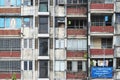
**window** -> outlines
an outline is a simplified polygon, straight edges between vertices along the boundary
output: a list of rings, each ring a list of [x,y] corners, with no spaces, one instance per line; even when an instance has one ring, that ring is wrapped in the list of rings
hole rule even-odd
[[[29,6],[33,5],[33,0],[24,0],[24,3],[23,1],[24,5]]]
[[[116,39],[115,44],[116,46],[120,46],[120,36],[117,36]]]
[[[32,70],[32,61],[24,61],[24,70]]]
[[[112,16],[105,15],[107,16],[92,16],[91,19],[91,25],[94,26],[111,26],[112,24]]]
[[[27,70],[27,61],[24,61],[24,70]]]
[[[32,25],[32,18],[28,17],[23,17],[25,18],[19,17],[0,17],[0,28],[14,28],[12,29],[17,28],[18,28],[18,29],[22,27],[22,26],[25,27],[31,27]]]
[[[72,61],[67,61],[67,69],[68,71],[72,71]]]
[[[24,48],[32,48],[32,39],[24,39]]]
[[[102,38],[102,45],[101,43],[102,47],[103,48],[112,48],[112,38]]]
[[[120,59],[118,58],[117,57],[116,68],[119,69],[120,69]]]
[[[65,61],[55,61],[55,71],[65,71]]]
[[[40,21],[39,24],[39,33],[48,33],[48,17],[40,17],[39,20]]]
[[[83,3],[87,3],[87,0],[67,0],[67,4],[76,4]]]
[[[64,42],[65,44],[64,39],[57,39],[56,42],[56,48],[64,48]]]
[[[20,6],[21,4],[21,0],[0,0],[0,6]]]
[[[40,0],[39,7],[39,11],[42,12],[48,12],[48,0]]]
[[[20,72],[21,70],[21,62],[19,61],[0,61],[0,72]]]
[[[28,17],[24,17],[23,21],[24,25],[24,27],[31,27],[32,25],[32,19]]]
[[[67,61],[67,70],[70,71],[75,72],[82,71],[86,71],[86,62],[84,61]]]
[[[48,56],[48,39],[46,38],[39,38],[39,55],[42,56]]]
[[[0,17],[0,28],[4,28],[5,24],[5,22],[4,18]]]
[[[84,29],[82,28],[86,29],[87,24],[86,20],[72,20],[68,19],[67,24],[68,28],[81,28]]]
[[[87,48],[87,40],[85,39],[68,39],[67,44],[67,49],[70,50],[86,50]]]
[[[0,38],[0,50],[6,50],[4,51],[9,50],[16,51],[21,49],[21,40],[18,38]]]
[[[48,61],[39,61],[39,78],[48,78]]]
[[[62,4],[60,5],[65,4],[65,0],[56,0],[56,5],[59,5]]]
[[[116,14],[116,23],[119,24],[120,24],[120,14]]]
[[[55,17],[55,27],[59,27],[59,25],[65,23],[65,18],[63,17]]]

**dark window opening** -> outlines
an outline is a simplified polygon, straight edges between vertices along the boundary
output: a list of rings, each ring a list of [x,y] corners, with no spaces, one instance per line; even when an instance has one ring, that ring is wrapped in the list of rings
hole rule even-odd
[[[67,61],[67,69],[68,71],[72,71],[72,62],[71,61]]]
[[[91,19],[91,25],[94,26],[112,26],[112,16],[92,16]]]
[[[40,0],[39,7],[39,11],[42,12],[48,12],[48,0]]]
[[[39,22],[39,33],[48,33],[48,17],[41,17],[40,15]]]
[[[56,17],[55,20],[55,27],[59,27],[61,24],[65,24],[65,18],[63,17]]]
[[[48,78],[48,61],[39,61],[39,78]]]
[[[39,55],[42,56],[48,56],[48,39],[43,38],[45,39],[41,38],[39,38]]]
[[[112,38],[102,38],[102,45],[101,43],[102,47],[103,48],[112,48],[112,42],[113,44]]]
[[[116,68],[119,69],[120,69],[120,59],[118,58],[117,57]]]
[[[78,28],[82,29],[86,29],[87,23],[87,21],[85,20],[69,20],[68,18],[67,24],[68,28],[77,28],[78,30]]]

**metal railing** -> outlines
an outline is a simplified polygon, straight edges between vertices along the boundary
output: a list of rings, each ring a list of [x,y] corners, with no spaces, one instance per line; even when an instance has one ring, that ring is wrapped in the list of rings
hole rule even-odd
[[[91,22],[91,26],[111,26],[112,24],[112,22]]]

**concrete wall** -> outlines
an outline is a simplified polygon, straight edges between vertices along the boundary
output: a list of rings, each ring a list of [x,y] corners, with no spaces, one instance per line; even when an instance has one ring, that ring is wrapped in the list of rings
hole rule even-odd
[[[93,38],[91,42],[93,46],[92,47],[92,48],[97,49],[101,49],[101,39],[99,38]]]
[[[65,50],[57,49],[59,50],[55,50],[55,59],[58,60],[62,60],[66,59],[65,53],[66,55]]]
[[[65,34],[65,28],[56,28],[56,37],[59,38],[64,38]]]
[[[65,8],[61,6],[56,6],[55,9],[56,13],[55,11],[56,16],[65,16]]]
[[[66,77],[66,72],[55,72],[55,76],[56,80],[58,79],[59,80],[67,80],[65,79]]]
[[[116,12],[120,12],[120,2],[116,2]]]

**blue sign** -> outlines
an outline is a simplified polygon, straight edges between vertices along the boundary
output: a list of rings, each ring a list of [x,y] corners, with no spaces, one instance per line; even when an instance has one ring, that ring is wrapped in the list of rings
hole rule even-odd
[[[94,78],[112,78],[113,74],[113,68],[111,67],[92,67],[91,70],[91,77]]]

